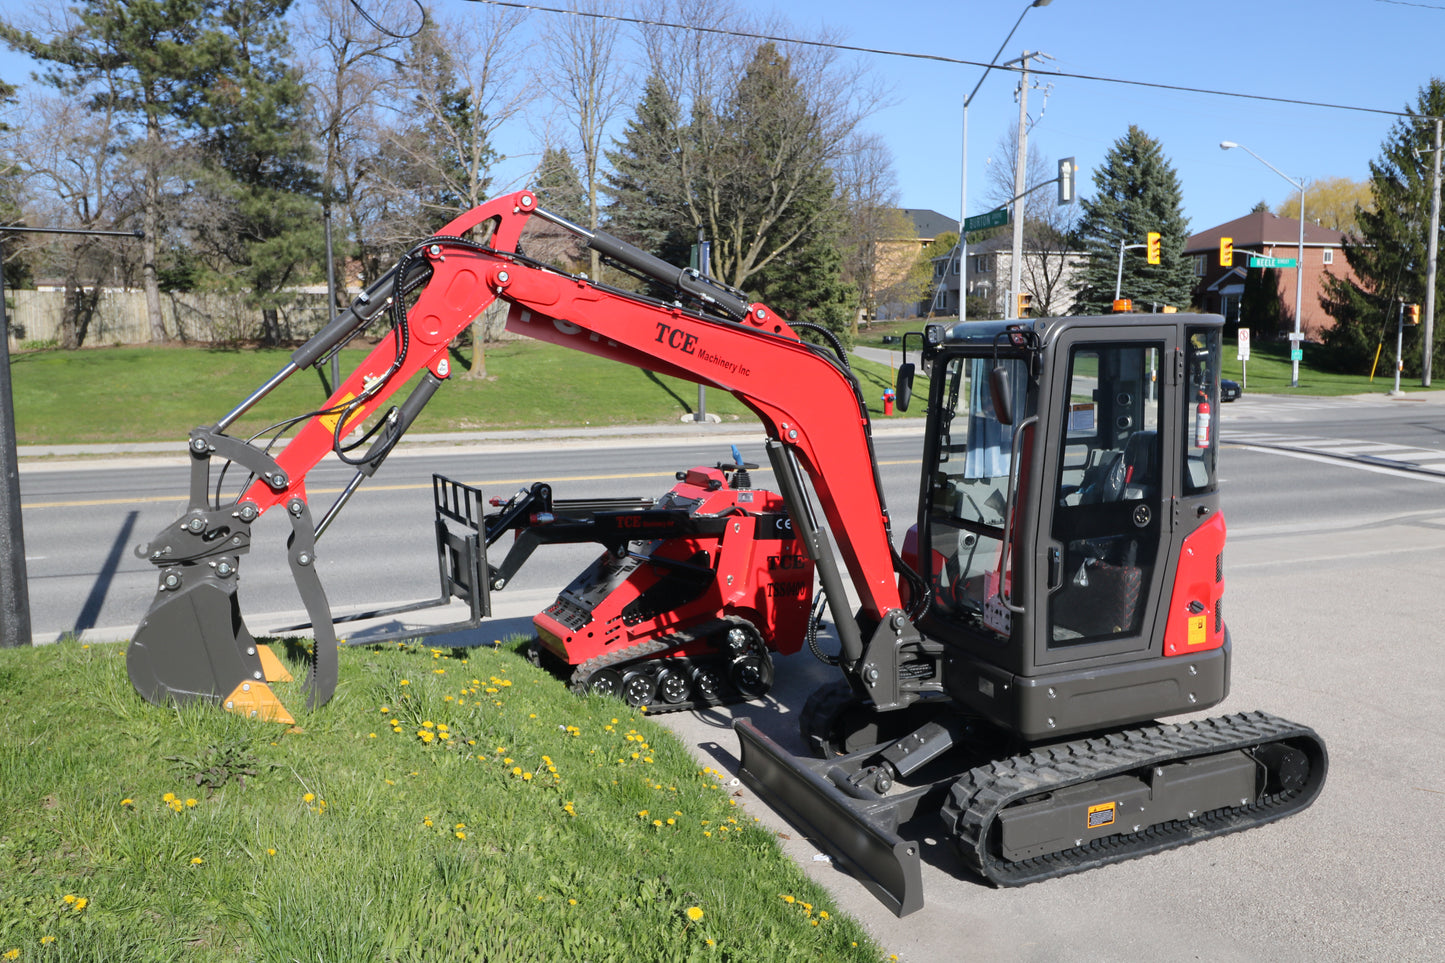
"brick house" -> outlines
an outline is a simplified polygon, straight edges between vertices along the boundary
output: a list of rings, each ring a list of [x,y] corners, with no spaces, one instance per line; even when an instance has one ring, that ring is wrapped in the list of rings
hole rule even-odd
[[[1193,259],[1195,277],[1194,304],[1206,312],[1221,314],[1231,326],[1243,322],[1248,328],[1250,319],[1240,317],[1240,300],[1243,293],[1250,255],[1283,259],[1297,259],[1299,248],[1299,220],[1264,212],[1256,212],[1192,235],[1185,244],[1185,255]],[[1342,251],[1343,232],[1305,222],[1300,327],[1307,340],[1316,341],[1334,323],[1319,304],[1326,271],[1338,277],[1353,277]],[[1276,268],[1281,317],[1286,330],[1293,330],[1297,268]],[[1219,266],[1220,238],[1231,237],[1234,251],[1232,268]]]

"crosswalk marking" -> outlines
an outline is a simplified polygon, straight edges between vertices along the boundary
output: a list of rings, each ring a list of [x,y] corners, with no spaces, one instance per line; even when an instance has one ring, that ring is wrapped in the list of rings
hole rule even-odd
[[[1445,450],[1363,440],[1284,435],[1276,432],[1253,432],[1245,431],[1222,431],[1221,440],[1226,443],[1245,446],[1277,447],[1325,456],[1347,458],[1371,464],[1405,468],[1428,473],[1445,475]]]

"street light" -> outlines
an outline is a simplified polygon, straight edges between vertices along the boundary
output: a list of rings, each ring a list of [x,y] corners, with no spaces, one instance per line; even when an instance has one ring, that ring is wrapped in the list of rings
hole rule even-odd
[[[1299,358],[1302,351],[1301,317],[1302,301],[1302,285],[1304,266],[1304,204],[1305,184],[1304,180],[1296,181],[1285,174],[1247,147],[1230,141],[1221,141],[1219,147],[1223,150],[1238,148],[1244,151],[1284,179],[1298,190],[1300,195],[1299,226],[1299,234],[1296,264],[1296,290],[1294,326],[1291,349],[1292,387],[1299,387]]]
[[[1030,9],[1049,5],[1052,0],[1032,0],[1022,11],[1015,23],[984,70],[975,86],[963,103],[962,133],[961,198],[959,228],[959,284],[960,288],[959,321],[966,321],[966,235],[965,224],[967,217],[967,178],[968,108],[984,81]],[[946,285],[947,261],[944,281]]]

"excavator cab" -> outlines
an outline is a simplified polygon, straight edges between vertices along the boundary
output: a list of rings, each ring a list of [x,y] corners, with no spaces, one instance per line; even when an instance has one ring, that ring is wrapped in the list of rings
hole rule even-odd
[[[1206,423],[1217,400],[1220,330],[1216,319],[1167,316],[1049,319],[1007,324],[964,324],[934,337],[923,353],[931,384],[916,565],[932,589],[931,602],[918,624],[922,634],[943,644],[968,671],[945,676],[948,694],[990,720],[1033,740],[1207,707],[1225,698],[1229,649],[1221,610],[1223,529],[1216,484],[1217,440]],[[1185,641],[1170,649],[1171,630]]]

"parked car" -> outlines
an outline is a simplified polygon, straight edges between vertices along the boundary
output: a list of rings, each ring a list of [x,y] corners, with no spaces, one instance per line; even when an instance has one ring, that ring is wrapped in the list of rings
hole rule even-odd
[[[1221,379],[1220,386],[1220,398],[1222,402],[1228,402],[1236,400],[1242,395],[1242,389],[1240,384],[1236,381],[1225,379]]]

